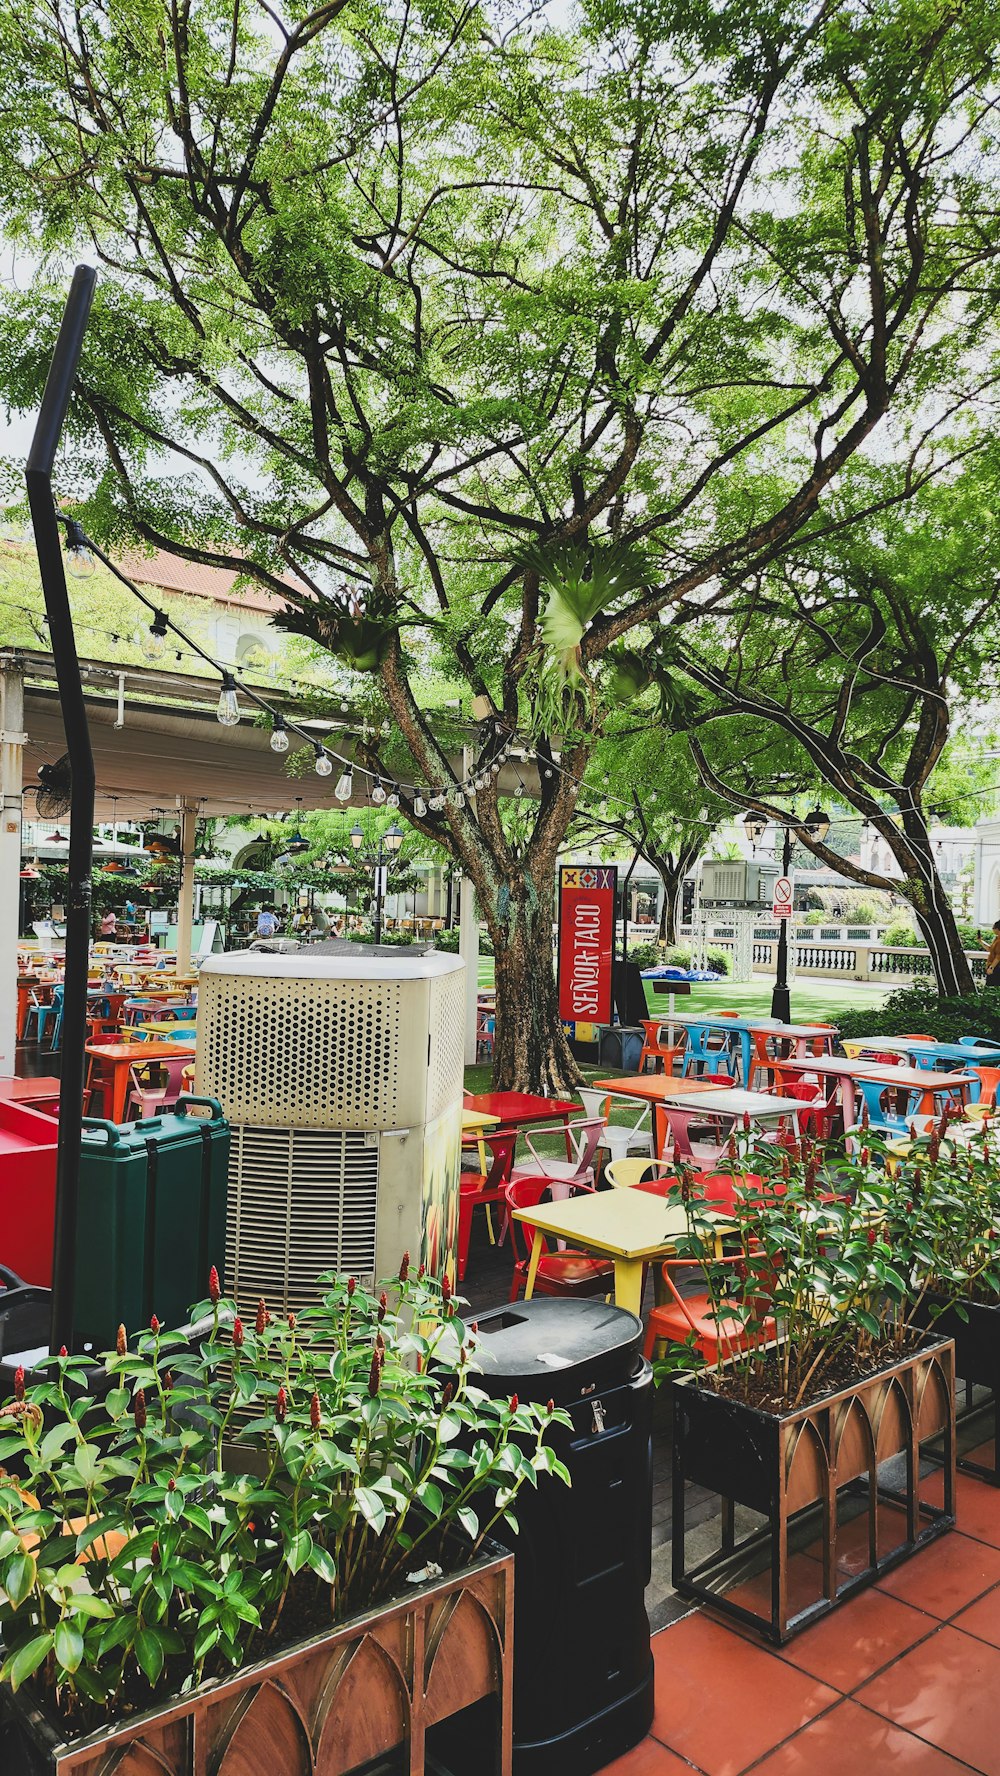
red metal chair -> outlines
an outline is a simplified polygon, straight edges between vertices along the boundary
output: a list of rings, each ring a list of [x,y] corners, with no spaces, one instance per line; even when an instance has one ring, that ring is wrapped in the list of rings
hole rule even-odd
[[[658,1019],[654,1020],[641,1020],[644,1036],[643,1045],[639,1059],[638,1070],[640,1074],[645,1072],[647,1058],[654,1061],[653,1072],[660,1072],[661,1063],[666,1074],[672,1073],[675,1056],[684,1050],[686,1033],[683,1027],[679,1027],[679,1041],[672,1045],[665,1045],[660,1042],[660,1033],[662,1029],[669,1027],[669,1020]]]
[[[492,1159],[488,1172],[474,1171],[461,1171],[460,1176],[458,1258],[458,1279],[464,1281],[471,1237],[473,1212],[477,1205],[505,1204],[505,1188],[509,1182],[517,1131],[501,1130],[483,1134],[477,1145],[491,1149]]]
[[[799,1113],[799,1128],[801,1132],[810,1134],[813,1138],[826,1141],[829,1137],[836,1106],[826,1099],[822,1086],[810,1085],[806,1080],[783,1077],[777,1095],[794,1098],[809,1105],[808,1109]],[[794,1134],[789,1130],[791,1139],[794,1145]]]
[[[553,1249],[546,1243],[539,1261],[534,1287],[536,1294],[577,1298],[612,1294],[614,1285],[614,1266],[610,1260],[597,1258],[573,1249]],[[509,1300],[516,1301],[525,1286],[536,1229],[531,1224],[511,1219],[509,1223],[515,1263]],[[544,1177],[519,1177],[510,1181],[505,1193],[508,1210],[535,1208],[545,1195],[551,1195],[551,1180]],[[522,1256],[519,1245],[522,1236],[525,1243]]]
[[[772,1341],[776,1336],[776,1321],[768,1311],[767,1277],[761,1272],[761,1296],[751,1304],[757,1319],[749,1329],[737,1315],[716,1317],[708,1289],[682,1296],[674,1279],[677,1272],[703,1269],[702,1260],[692,1258],[670,1258],[662,1264],[662,1273],[668,1299],[650,1310],[644,1342],[644,1355],[651,1357],[658,1339],[684,1344],[691,1342],[706,1363],[714,1366],[720,1356],[729,1357],[755,1343]]]

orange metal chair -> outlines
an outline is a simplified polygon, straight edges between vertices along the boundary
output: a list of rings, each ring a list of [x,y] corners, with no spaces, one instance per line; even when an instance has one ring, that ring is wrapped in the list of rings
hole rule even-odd
[[[647,1059],[654,1059],[654,1072],[659,1072],[661,1063],[666,1074],[672,1073],[674,1060],[677,1055],[683,1052],[685,1041],[683,1031],[679,1043],[663,1045],[660,1041],[660,1031],[669,1025],[667,1020],[641,1020],[645,1034],[638,1067],[639,1074],[645,1072]]]
[[[704,1269],[701,1259],[671,1257],[662,1264],[662,1275],[668,1299],[650,1309],[644,1343],[644,1356],[651,1357],[658,1339],[683,1344],[691,1342],[706,1363],[714,1365],[721,1356],[728,1357],[757,1343],[774,1341],[776,1334],[776,1321],[768,1311],[767,1277],[761,1272],[761,1296],[755,1305],[758,1320],[750,1330],[735,1315],[716,1317],[708,1290],[682,1295],[674,1279],[677,1273]]]
[[[578,1298],[612,1294],[614,1285],[614,1267],[611,1260],[596,1258],[574,1249],[552,1249],[546,1241],[539,1263],[534,1286],[535,1292],[544,1295]],[[525,1286],[536,1229],[532,1225],[511,1218],[509,1222],[515,1261],[509,1300],[516,1301]],[[551,1192],[551,1180],[543,1177],[523,1177],[510,1180],[505,1193],[508,1210],[534,1208]],[[525,1245],[523,1255],[519,1251],[519,1240],[523,1234]]]

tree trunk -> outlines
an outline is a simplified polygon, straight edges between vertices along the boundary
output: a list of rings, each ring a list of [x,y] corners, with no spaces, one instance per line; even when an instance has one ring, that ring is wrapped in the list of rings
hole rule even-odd
[[[677,923],[677,909],[682,883],[682,877],[662,868],[659,872],[664,891],[660,915],[658,938],[671,947],[678,943]]]
[[[495,914],[487,920],[495,951],[496,1017],[493,1057],[493,1087],[497,1090],[514,1090],[551,1096],[570,1096],[583,1078],[559,1019],[552,939],[554,904],[554,878],[539,886],[526,871],[518,879],[502,886],[494,902]]]
[[[928,846],[926,859],[921,859],[925,867],[906,876],[904,891],[913,910],[920,933],[929,951],[939,994],[943,997],[971,996],[976,990],[970,963],[965,953],[956,918],[942,884]]]

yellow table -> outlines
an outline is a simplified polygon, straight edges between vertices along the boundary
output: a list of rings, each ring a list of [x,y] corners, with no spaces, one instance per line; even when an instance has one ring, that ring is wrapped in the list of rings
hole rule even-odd
[[[462,1116],[462,1133],[478,1133],[487,1127],[499,1125],[501,1117],[475,1109],[463,1109]]]
[[[668,1204],[662,1199],[637,1190],[613,1190],[512,1211],[513,1217],[534,1227],[535,1233],[526,1282],[525,1299],[531,1299],[545,1234],[567,1241],[570,1246],[613,1258],[615,1303],[640,1316],[644,1264],[654,1257],[669,1255],[688,1228],[683,1204]]]
[[[150,1038],[154,1040],[169,1040],[183,1033],[183,1039],[187,1041],[194,1040],[196,1029],[195,1023],[181,1020],[151,1020],[143,1022],[132,1027],[132,1035],[137,1041],[144,1042]]]

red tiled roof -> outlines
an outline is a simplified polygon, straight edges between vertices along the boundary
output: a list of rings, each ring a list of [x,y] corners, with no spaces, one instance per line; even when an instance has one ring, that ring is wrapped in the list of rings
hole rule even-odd
[[[238,574],[234,571],[216,568],[189,561],[163,550],[149,555],[127,549],[117,557],[117,564],[135,583],[205,598],[221,603],[235,602],[249,609],[270,612],[282,608],[282,599],[250,579],[246,579],[237,587]],[[294,576],[284,575],[290,590],[307,590]]]

